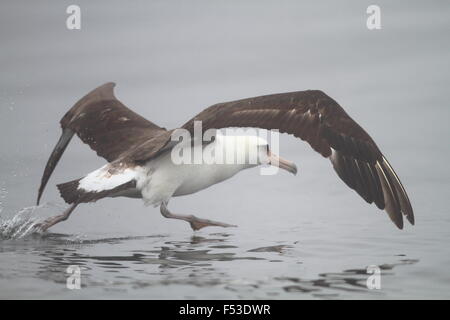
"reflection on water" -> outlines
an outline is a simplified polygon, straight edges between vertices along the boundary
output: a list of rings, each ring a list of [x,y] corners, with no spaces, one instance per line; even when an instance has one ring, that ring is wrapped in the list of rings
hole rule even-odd
[[[26,207],[19,210],[9,218],[4,218],[0,216],[0,240],[13,239],[18,239],[26,237],[36,232],[35,225],[45,220],[46,216],[52,216],[63,210],[63,206],[51,203],[44,203],[44,204]],[[0,200],[0,214],[2,211],[2,204]],[[0,189],[0,199],[2,198]]]
[[[161,287],[174,287],[187,286],[195,288],[222,288],[230,297],[247,298],[259,297],[274,298],[339,298],[342,293],[350,292],[357,296],[378,293],[368,289],[365,285],[368,275],[363,265],[355,269],[318,274],[314,279],[283,275],[282,270],[275,272],[275,276],[254,278],[250,277],[236,276],[235,271],[246,264],[246,268],[259,268],[270,267],[272,276],[277,267],[277,263],[291,258],[289,252],[293,249],[293,245],[278,245],[248,249],[240,248],[233,242],[233,237],[226,233],[213,233],[206,236],[193,236],[187,239],[175,240],[166,235],[94,239],[87,239],[61,234],[34,235],[23,239],[3,241],[0,253],[11,253],[32,256],[37,268],[28,270],[30,278],[35,278],[60,285],[60,291],[67,292],[65,285],[68,275],[65,269],[70,265],[78,265],[82,271],[82,290],[98,289],[108,292],[124,293],[130,290],[148,292]],[[402,257],[398,261],[380,266],[383,278],[395,276],[394,270],[397,266],[413,264],[419,261]],[[17,270],[23,275],[27,270]],[[149,296],[155,299],[159,296]]]
[[[306,293],[313,292],[314,296],[326,298],[327,297],[339,297],[339,291],[345,291],[349,292],[362,293],[370,291],[367,287],[366,283],[368,276],[367,269],[363,269],[350,269],[335,273],[321,273],[317,279],[309,280],[303,280],[299,278],[285,277],[276,278],[276,280],[287,282],[289,285],[283,287],[284,290],[288,292],[302,292]],[[393,272],[389,272],[396,266],[418,263],[419,259],[401,259],[399,262],[390,264],[385,264],[378,266],[381,270],[381,275],[382,277],[395,275]],[[324,291],[330,291],[329,293],[321,293]],[[330,292],[335,291],[334,293]]]

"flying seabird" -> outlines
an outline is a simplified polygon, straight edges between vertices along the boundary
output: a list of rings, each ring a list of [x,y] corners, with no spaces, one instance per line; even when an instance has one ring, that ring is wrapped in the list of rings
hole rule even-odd
[[[166,206],[172,197],[193,193],[230,178],[241,170],[263,164],[275,165],[295,174],[297,170],[295,164],[272,153],[267,142],[262,138],[237,137],[233,140],[218,136],[212,142],[200,144],[200,148],[213,144],[223,144],[226,150],[228,143],[244,147],[242,152],[248,152],[248,147],[256,147],[258,154],[257,162],[250,164],[175,164],[171,159],[171,151],[175,146],[170,136],[179,129],[167,130],[145,119],[122,104],[114,95],[114,83],[107,83],[90,92],[76,103],[61,119],[62,134],[47,162],[38,192],[37,205],[54,169],[74,134],[87,144],[100,156],[107,160],[107,164],[81,178],[57,185],[62,197],[70,206],[63,214],[48,219],[36,226],[42,231],[67,218],[80,203],[94,202],[105,197],[122,197],[142,198],[145,203],[160,207],[160,212],[164,217],[185,220],[196,230],[209,226],[229,227],[233,225],[187,215],[172,214]],[[337,102],[318,89],[261,96],[217,104],[209,107],[184,124],[181,128],[193,134],[195,123],[200,120],[203,132],[209,129],[219,129],[232,127],[259,128],[291,134],[309,143],[314,150],[330,160],[337,174],[350,188],[354,190],[369,204],[374,203],[380,209],[384,209],[397,227],[403,229],[403,214],[410,223],[414,224],[413,210],[405,190],[393,169],[370,136],[343,109]]]

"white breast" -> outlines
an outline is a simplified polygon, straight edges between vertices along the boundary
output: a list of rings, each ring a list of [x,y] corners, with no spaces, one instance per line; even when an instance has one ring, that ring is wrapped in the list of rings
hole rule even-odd
[[[251,166],[244,164],[174,164],[171,158],[171,152],[167,152],[146,164],[147,168],[151,175],[147,185],[143,186],[142,191],[143,198],[146,204],[157,206],[161,203],[167,201],[173,196],[178,196],[185,195],[197,192],[210,186],[230,178],[240,171]],[[201,145],[197,147],[204,149]]]
[[[179,196],[194,193],[230,178],[243,169],[243,166],[239,165],[220,165],[210,164],[212,165],[203,164],[201,165],[183,165],[183,172],[184,178],[182,182],[174,192],[174,196]]]

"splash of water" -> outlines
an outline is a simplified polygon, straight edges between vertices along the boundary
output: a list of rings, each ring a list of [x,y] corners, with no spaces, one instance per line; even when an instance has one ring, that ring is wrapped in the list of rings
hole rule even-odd
[[[7,218],[0,215],[0,240],[20,239],[33,234],[42,234],[43,232],[39,229],[35,227],[37,224],[43,222],[50,215],[59,214],[64,208],[63,206],[51,202],[38,205],[26,207],[23,208],[11,216],[11,214],[6,214]],[[3,204],[8,193],[6,188],[0,180],[0,214],[2,214],[4,208]]]
[[[42,218],[34,214],[36,209],[42,208],[42,204],[41,206],[34,206],[26,207],[22,209],[16,214],[11,218],[4,219],[0,219],[0,239],[4,240],[7,239],[19,239],[29,235],[36,232],[36,230],[34,227]]]

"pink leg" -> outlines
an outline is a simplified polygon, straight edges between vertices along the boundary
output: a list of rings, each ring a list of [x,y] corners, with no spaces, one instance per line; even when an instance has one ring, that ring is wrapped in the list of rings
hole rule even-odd
[[[214,221],[208,219],[204,219],[196,217],[193,215],[184,215],[174,214],[169,211],[166,203],[162,203],[160,207],[160,211],[163,216],[167,218],[178,219],[186,221],[190,223],[192,229],[194,230],[198,230],[205,227],[209,226],[232,227],[238,227],[235,225],[233,225],[225,223]]]
[[[33,227],[35,227],[37,231],[43,232],[45,231],[52,226],[60,222],[67,220],[71,214],[78,204],[79,203],[74,203],[60,215],[46,219],[44,222],[37,224]]]

